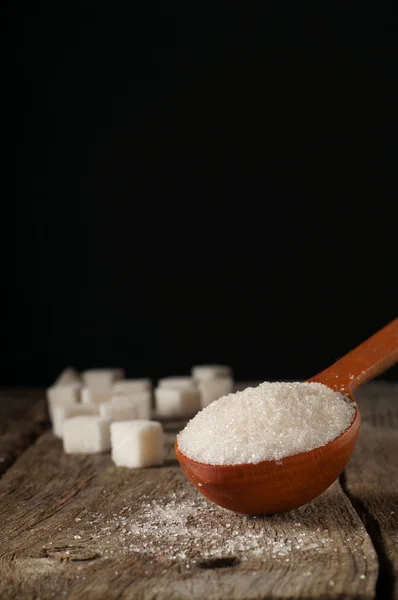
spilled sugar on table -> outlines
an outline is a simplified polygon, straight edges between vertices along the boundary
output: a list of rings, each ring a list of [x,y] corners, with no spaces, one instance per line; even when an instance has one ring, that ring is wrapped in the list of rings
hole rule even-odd
[[[175,458],[173,446],[176,433],[184,426],[184,422],[165,422],[166,459],[163,466],[138,470],[114,467],[109,455],[66,455],[59,440],[48,429],[43,391],[4,390],[0,397],[0,598],[5,599],[170,599],[196,598],[241,600],[263,598],[378,598],[382,600],[398,599],[398,384],[375,381],[358,391],[357,396],[363,420],[360,436],[354,454],[340,480],[313,502],[289,513],[259,518],[238,515],[213,505],[197,493],[187,481]]]

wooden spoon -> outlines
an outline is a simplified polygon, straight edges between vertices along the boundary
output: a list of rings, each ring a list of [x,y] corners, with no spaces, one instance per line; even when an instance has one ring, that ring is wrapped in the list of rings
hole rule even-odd
[[[181,467],[192,484],[208,499],[223,507],[239,513],[258,515],[279,513],[294,509],[314,499],[331,485],[343,470],[350,458],[358,436],[361,420],[359,411],[357,406],[353,421],[347,429],[335,439],[321,447],[284,458],[280,461],[269,460],[255,464],[221,465],[204,464],[188,458],[179,450],[177,440],[175,446],[176,454]],[[361,385],[382,373],[398,361],[398,318],[389,324],[328,368],[307,381],[322,383],[344,394],[354,403],[353,391]]]

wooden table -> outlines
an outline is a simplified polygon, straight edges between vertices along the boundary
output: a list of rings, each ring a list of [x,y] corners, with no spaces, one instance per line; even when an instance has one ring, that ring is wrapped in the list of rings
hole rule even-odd
[[[398,385],[374,381],[357,394],[364,423],[355,452],[342,478],[314,502],[290,513],[262,518],[241,516],[216,507],[200,496],[186,480],[174,456],[173,441],[183,423],[166,423],[167,457],[163,467],[137,470],[114,467],[109,455],[69,456],[64,454],[61,443],[48,429],[44,395],[41,391],[4,391],[0,398],[0,580],[0,599],[15,599],[175,599],[340,598],[398,598]]]

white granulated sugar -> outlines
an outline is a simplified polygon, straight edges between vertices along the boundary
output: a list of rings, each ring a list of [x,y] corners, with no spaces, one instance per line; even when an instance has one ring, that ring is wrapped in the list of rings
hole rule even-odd
[[[341,394],[320,383],[307,383],[265,382],[254,388],[249,388],[223,397],[206,407],[195,416],[178,436],[178,445],[183,454],[196,461],[208,464],[221,465],[251,463],[255,464],[264,460],[277,460],[322,446],[334,439],[348,427],[354,418],[355,406]]]
[[[79,517],[72,519],[68,528],[62,530],[62,544],[65,545],[65,535],[70,535],[70,545],[72,549],[77,535],[83,540],[90,540],[90,549],[99,553],[105,558],[127,556],[145,557],[145,565],[156,570],[159,566],[163,568],[173,564],[189,569],[208,560],[234,557],[251,568],[255,565],[261,567],[261,562],[271,560],[276,568],[289,564],[299,569],[304,557],[309,571],[313,572],[323,560],[342,550],[342,541],[340,535],[336,535],[334,525],[335,513],[329,509],[335,505],[333,488],[317,501],[322,507],[324,518],[323,526],[319,528],[319,513],[308,505],[290,513],[288,523],[285,515],[258,518],[235,514],[210,503],[192,490],[176,483],[174,492],[160,493],[158,487],[148,486],[143,494],[142,479],[138,490],[129,490],[113,501],[111,512],[90,512],[89,505],[79,513]],[[355,527],[354,536],[346,550],[355,564],[367,564],[363,549],[366,544],[366,530],[362,527]],[[103,489],[102,493],[105,497],[108,491]]]
[[[254,523],[244,518],[246,527],[241,529],[239,522],[238,527],[230,528],[230,523],[225,524],[220,522],[216,529],[213,517],[214,513],[224,515],[218,508],[209,507],[208,503],[200,499],[181,499],[175,494],[168,502],[159,502],[155,500],[148,500],[145,505],[145,499],[136,520],[127,519],[125,529],[129,552],[143,554],[155,555],[162,551],[170,560],[183,560],[194,564],[198,559],[224,556],[241,555],[241,558],[249,559],[264,553],[264,530],[261,523]],[[209,528],[212,529],[209,537]],[[237,524],[233,518],[235,527]]]

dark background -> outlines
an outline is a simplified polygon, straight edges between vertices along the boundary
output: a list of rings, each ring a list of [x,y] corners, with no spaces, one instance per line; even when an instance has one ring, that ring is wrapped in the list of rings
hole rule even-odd
[[[398,315],[397,236],[397,67],[396,18],[389,7],[346,5],[342,13],[333,6],[311,8],[285,5],[264,9],[226,3],[211,7],[187,4],[120,8],[119,3],[76,3],[12,3],[8,23],[9,47],[16,60],[5,92],[13,119],[12,147],[16,143],[16,199],[2,201],[3,281],[1,384],[48,385],[69,363],[79,369],[97,366],[125,366],[130,377],[183,374],[195,363],[214,362],[232,364],[237,379],[303,378],[315,374]],[[383,378],[398,379],[396,366]],[[13,173],[5,169],[4,191]]]

